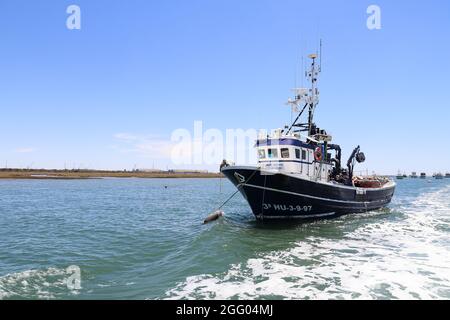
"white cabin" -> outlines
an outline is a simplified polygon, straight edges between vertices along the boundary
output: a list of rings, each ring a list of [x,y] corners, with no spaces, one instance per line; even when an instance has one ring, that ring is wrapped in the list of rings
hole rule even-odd
[[[272,136],[261,137],[257,140],[256,144],[258,163],[262,171],[273,173],[277,173],[292,174],[307,179],[318,181],[328,182],[332,168],[332,164],[328,161],[324,160],[326,157],[324,150],[323,144],[313,145],[301,140],[299,134],[282,135],[281,129],[277,129]],[[318,151],[322,153],[322,161],[315,155]]]

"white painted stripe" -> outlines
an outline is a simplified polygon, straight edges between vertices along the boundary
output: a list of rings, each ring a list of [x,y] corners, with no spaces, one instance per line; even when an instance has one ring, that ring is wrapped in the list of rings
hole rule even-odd
[[[335,212],[329,212],[331,213],[313,214],[307,215],[303,215],[277,216],[268,216],[263,214],[257,215],[255,216],[258,218],[267,219],[265,218],[272,219],[287,219],[300,218],[304,219],[313,218],[330,216],[335,214]]]
[[[260,174],[263,175],[265,174],[270,175],[278,174],[309,182],[312,182],[328,186],[339,188],[352,190],[356,190],[357,188],[353,186],[349,186],[320,181],[320,180],[315,181],[310,178],[305,178],[303,175],[284,172],[278,172],[280,171],[275,172],[265,171],[258,167],[246,166],[230,166],[222,168],[222,171],[229,170],[251,170],[256,171],[256,170],[260,171]],[[372,192],[381,190],[395,188],[396,184],[393,180],[391,180],[380,188],[364,188],[368,192]]]
[[[378,202],[377,201],[367,202],[360,202],[354,201],[340,200],[327,198],[319,197],[308,195],[298,193],[282,190],[265,187],[249,184],[239,184],[239,186],[242,185],[255,188],[266,190],[283,193],[305,197],[318,200],[334,202],[345,203],[357,204],[361,205],[362,204],[366,204],[374,202]]]
[[[310,182],[321,184],[326,186],[330,186],[344,189],[355,190],[359,188],[352,186],[348,186],[340,184],[328,182],[326,182],[318,180],[317,181],[311,178],[308,178],[308,179],[303,176],[299,174],[293,173],[295,174],[289,173],[280,173],[280,174],[294,178]],[[396,186],[396,184],[394,181],[390,180],[390,181],[386,183],[386,184],[379,188],[362,188],[368,192],[378,191],[381,190],[388,189],[392,188]]]

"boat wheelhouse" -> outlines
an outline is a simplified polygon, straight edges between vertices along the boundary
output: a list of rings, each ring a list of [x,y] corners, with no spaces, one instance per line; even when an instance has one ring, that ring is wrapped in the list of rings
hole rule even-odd
[[[328,182],[332,168],[332,164],[324,153],[325,146],[320,146],[316,147],[301,140],[300,134],[293,134],[283,135],[281,129],[277,129],[271,137],[260,137],[256,143],[259,167],[263,170],[269,172],[279,172],[281,171],[286,173],[295,174],[299,177],[308,178],[313,177],[318,181]],[[322,157],[322,161],[315,161]]]

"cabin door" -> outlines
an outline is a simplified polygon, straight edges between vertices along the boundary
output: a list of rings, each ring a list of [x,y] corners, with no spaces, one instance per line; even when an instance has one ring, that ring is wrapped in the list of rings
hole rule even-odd
[[[310,163],[309,157],[309,153],[307,149],[302,148],[301,151],[302,170],[302,173],[305,175],[309,176],[309,166],[310,168],[309,161]]]

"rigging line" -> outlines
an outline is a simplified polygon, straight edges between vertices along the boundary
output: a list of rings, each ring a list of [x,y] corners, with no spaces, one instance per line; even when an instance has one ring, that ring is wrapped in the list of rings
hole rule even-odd
[[[242,183],[238,184],[237,189],[230,197],[226,200],[215,210],[214,211],[220,210],[223,206],[231,200],[240,190],[240,188],[248,182],[250,181],[250,180],[254,175],[260,168],[261,167],[257,167],[250,176],[247,180]]]
[[[306,107],[308,104],[307,102],[299,114],[291,125],[287,132],[287,135],[291,130],[292,128],[300,117],[304,111]]]

